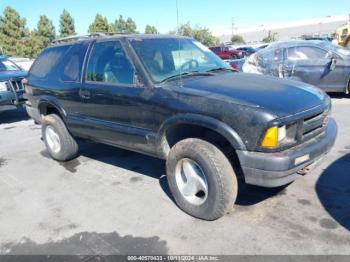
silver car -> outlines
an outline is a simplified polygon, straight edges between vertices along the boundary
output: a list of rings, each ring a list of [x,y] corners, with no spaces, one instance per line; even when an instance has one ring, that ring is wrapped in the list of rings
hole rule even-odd
[[[311,84],[320,88],[327,92],[342,92],[349,93],[350,65],[350,50],[344,48],[333,44],[327,41],[304,41],[294,41],[274,43],[265,49],[259,51],[244,62],[243,69],[244,72],[257,73],[296,80]]]

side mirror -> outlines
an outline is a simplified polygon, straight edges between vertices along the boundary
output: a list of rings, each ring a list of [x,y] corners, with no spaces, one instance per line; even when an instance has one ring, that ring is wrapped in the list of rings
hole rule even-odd
[[[332,57],[334,58],[331,58],[330,69],[332,71],[336,68],[336,64],[337,62],[336,58]]]

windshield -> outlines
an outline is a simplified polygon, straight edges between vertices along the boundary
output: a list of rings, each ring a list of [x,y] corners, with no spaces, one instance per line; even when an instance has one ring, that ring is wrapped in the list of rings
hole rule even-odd
[[[12,62],[8,60],[7,60],[3,59],[5,60],[0,60],[0,72],[5,71],[15,71],[20,70],[19,67]]]
[[[154,82],[158,83],[177,75],[195,72],[203,73],[218,68],[230,69],[230,66],[228,65],[213,53],[206,47],[200,43],[192,39],[170,38],[164,38],[162,39],[156,38],[154,39],[140,39],[132,40],[131,44],[152,78]]]

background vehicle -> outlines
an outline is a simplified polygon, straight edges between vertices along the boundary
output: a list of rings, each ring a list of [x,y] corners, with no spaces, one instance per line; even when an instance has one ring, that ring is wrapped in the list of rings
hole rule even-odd
[[[324,37],[320,36],[307,36],[302,39],[304,40],[308,40],[308,41],[312,40],[316,40],[323,41],[332,42],[333,38],[325,36]]]
[[[258,51],[268,47],[270,45],[268,44],[261,44],[263,45],[259,45],[259,46],[255,48],[257,52]]]
[[[17,66],[26,71],[30,71],[29,70],[34,61],[34,59],[27,58],[21,57],[9,57],[8,59],[17,65]]]
[[[24,88],[22,83],[22,79],[27,75],[27,72],[23,70],[14,63],[10,61],[6,56],[0,56],[0,105],[17,105],[23,102],[23,98]]]
[[[236,49],[242,51],[243,51],[245,55],[245,56],[249,56],[254,53],[258,51],[257,50],[251,47],[240,47]]]
[[[246,60],[246,58],[244,58],[240,59],[228,60],[227,62],[231,67],[239,72],[242,72],[242,68]]]
[[[196,217],[209,220],[217,219],[232,209],[238,190],[236,170],[241,167],[246,183],[268,187],[276,187],[290,183],[298,177],[298,172],[327,153],[333,144],[336,136],[336,125],[330,116],[330,99],[325,93],[308,85],[262,76],[236,73],[218,57],[202,44],[190,38],[155,35],[122,35],[109,37],[87,38],[74,37],[79,41],[49,47],[41,53],[30,70],[26,91],[28,112],[38,122],[42,122],[42,137],[48,151],[53,158],[62,162],[77,157],[78,147],[75,137],[89,139],[157,157],[166,160],[167,177],[170,190],[178,206],[188,213]]]
[[[349,49],[350,47],[350,23],[348,23],[340,27],[336,30],[336,36],[338,44],[339,45],[345,47]]]
[[[223,46],[218,46],[216,47],[210,47],[211,52],[212,51],[222,59],[225,60],[234,59],[238,59],[243,57],[245,53],[239,50],[231,49],[229,47]]]
[[[349,92],[350,66],[350,51],[327,41],[310,41],[304,40],[302,41],[295,41],[283,42],[272,44],[267,48],[257,52],[251,59],[247,59],[243,67],[244,72],[255,72],[268,75],[300,81],[314,85],[328,92]]]

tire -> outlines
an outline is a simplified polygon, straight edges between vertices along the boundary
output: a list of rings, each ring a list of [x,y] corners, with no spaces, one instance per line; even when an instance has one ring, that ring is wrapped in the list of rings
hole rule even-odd
[[[166,162],[167,176],[169,187],[176,203],[181,209],[190,215],[198,218],[211,221],[219,218],[231,211],[237,196],[238,188],[237,178],[231,164],[224,154],[215,146],[203,140],[199,139],[190,138],[181,141],[171,148]],[[191,170],[184,167],[191,166],[193,170],[199,171],[201,181],[199,188],[206,183],[207,187],[207,193],[205,196],[205,190],[199,190],[195,196],[188,193],[188,186],[192,180],[188,180],[184,170]],[[196,192],[196,189],[190,192]]]
[[[67,161],[72,159],[76,157],[78,152],[78,144],[68,131],[63,121],[58,115],[54,114],[49,114],[51,115],[44,116],[42,122],[42,136],[47,149],[51,157],[56,160],[61,161]],[[58,145],[60,146],[53,146],[53,144]]]

